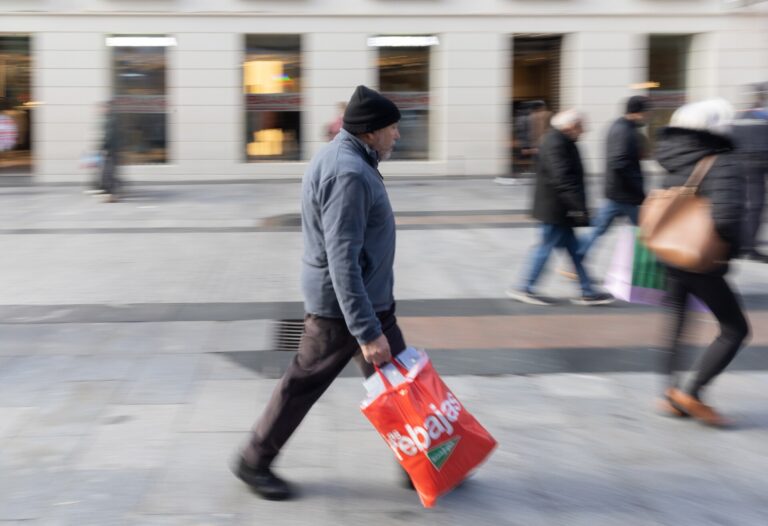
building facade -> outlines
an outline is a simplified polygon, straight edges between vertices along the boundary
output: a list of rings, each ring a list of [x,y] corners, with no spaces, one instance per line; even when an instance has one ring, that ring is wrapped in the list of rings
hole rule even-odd
[[[403,107],[402,140],[395,159],[386,166],[386,174],[408,176],[498,176],[525,169],[526,158],[519,153],[516,125],[532,100],[543,100],[554,110],[575,106],[587,113],[589,130],[581,146],[589,171],[601,171],[604,129],[622,111],[622,101],[632,94],[649,94],[655,102],[651,133],[682,102],[720,95],[740,105],[747,85],[768,80],[768,11],[764,3],[703,0],[287,0],[4,0],[0,6],[0,175],[26,176],[37,182],[84,181],[89,175],[82,165],[83,156],[97,147],[103,102],[112,100],[119,117],[126,178],[152,181],[298,178],[312,154],[327,140],[328,127],[357,84],[379,88]]]

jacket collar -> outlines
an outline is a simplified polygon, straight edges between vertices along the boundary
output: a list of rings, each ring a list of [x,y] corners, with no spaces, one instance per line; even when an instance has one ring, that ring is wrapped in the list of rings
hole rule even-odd
[[[354,135],[342,128],[336,136],[335,140],[342,141],[349,141],[355,148],[359,150],[365,159],[373,168],[377,169],[379,162],[379,156],[377,152]]]
[[[559,129],[553,128],[553,132],[559,135],[562,139],[571,143],[575,144],[577,141],[572,138],[568,135]]]

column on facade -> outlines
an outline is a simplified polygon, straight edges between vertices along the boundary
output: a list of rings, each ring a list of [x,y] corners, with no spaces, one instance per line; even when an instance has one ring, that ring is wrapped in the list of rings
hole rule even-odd
[[[376,88],[375,52],[367,47],[367,34],[359,33],[318,32],[303,35],[303,82],[304,116],[303,129],[305,158],[309,159],[326,142],[325,127],[337,116],[339,103],[348,101],[356,86],[362,84]]]
[[[159,171],[172,172],[176,177],[213,180],[240,175],[244,156],[242,66],[244,35],[229,33],[184,32],[175,34],[178,46],[168,49],[167,60],[168,153],[169,157],[168,166],[131,166],[131,170],[137,177],[148,178]]]
[[[706,54],[708,59],[705,63],[708,69],[704,71],[706,80],[706,88],[696,91],[697,99],[718,96],[723,97],[740,107],[749,104],[748,94],[752,91],[751,86],[757,83],[768,81],[768,34],[765,30],[765,18],[758,18],[751,21],[745,20],[731,21],[725,29],[710,34],[694,36],[694,50]]]
[[[586,171],[595,174],[604,172],[605,134],[612,121],[623,113],[626,99],[632,95],[645,94],[645,90],[633,89],[632,85],[645,81],[646,67],[646,36],[622,32],[585,32],[568,34],[563,38],[562,61],[562,108],[577,108],[586,114],[588,131],[582,138],[580,148]]]
[[[205,33],[190,32],[175,34],[179,45],[169,50],[167,67],[168,83],[168,138],[170,163],[178,166],[179,175],[197,179],[215,179],[238,175],[244,158],[244,145],[243,126],[235,124],[243,122],[242,60],[244,50],[244,36],[232,33]]]
[[[433,87],[440,105],[435,108],[437,113],[435,125],[440,128],[444,146],[445,171],[446,175],[505,175],[508,166],[509,114],[510,97],[509,72],[511,60],[509,35],[487,32],[483,33],[449,33],[440,35],[440,66],[442,70],[436,72]]]
[[[33,111],[33,162],[37,180],[41,182],[54,182],[60,180],[85,180],[92,175],[79,166],[82,153],[94,150],[97,146],[101,132],[100,105],[110,97],[109,61],[103,34],[83,32],[41,32],[32,35],[33,99],[40,104]]]

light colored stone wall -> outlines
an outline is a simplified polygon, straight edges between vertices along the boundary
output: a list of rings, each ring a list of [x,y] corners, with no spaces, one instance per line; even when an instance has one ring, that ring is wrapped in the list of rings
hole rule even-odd
[[[721,1],[669,0],[662,3],[651,0],[553,0],[547,3],[528,0],[408,0],[299,0],[293,1],[219,0],[213,13],[208,0],[4,0],[0,5],[0,33],[31,33],[35,65],[34,98],[42,103],[35,113],[35,177],[42,181],[76,180],[88,177],[79,166],[80,155],[94,146],[99,124],[98,103],[109,98],[111,57],[103,37],[112,34],[164,34],[176,36],[178,45],[167,50],[169,117],[168,138],[170,161],[166,166],[126,166],[126,177],[145,180],[174,180],[300,177],[308,159],[324,142],[323,127],[334,115],[336,103],[349,97],[356,84],[376,85],[376,51],[366,45],[367,36],[385,34],[437,34],[441,44],[431,50],[430,161],[389,162],[382,169],[389,175],[502,175],[508,168],[511,47],[513,34],[550,33],[563,35],[561,105],[578,107],[588,114],[590,130],[581,146],[588,170],[601,171],[605,127],[621,112],[621,101],[633,93],[629,85],[646,80],[647,33],[692,34],[693,38],[688,72],[689,100],[718,95],[740,102],[744,84],[768,80],[768,12],[758,9],[724,10]],[[251,33],[302,34],[303,130],[303,162],[245,163],[244,158],[244,102],[241,85],[245,35]]]

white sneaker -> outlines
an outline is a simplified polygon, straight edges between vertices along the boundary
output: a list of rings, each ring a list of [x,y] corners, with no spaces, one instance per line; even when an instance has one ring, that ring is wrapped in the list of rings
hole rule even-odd
[[[525,291],[516,289],[510,289],[505,291],[506,295],[512,299],[526,304],[544,306],[553,306],[556,302],[551,298],[550,298]]]

